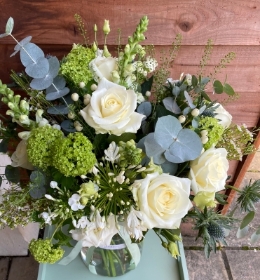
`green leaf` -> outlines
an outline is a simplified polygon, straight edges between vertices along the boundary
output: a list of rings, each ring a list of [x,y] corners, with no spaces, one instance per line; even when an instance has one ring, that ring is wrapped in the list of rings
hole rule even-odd
[[[192,75],[192,86],[195,87],[197,86],[198,82],[198,80],[196,76],[194,75]]]
[[[234,89],[228,84],[226,82],[223,86],[223,91],[227,94],[233,96],[235,93]]]
[[[57,243],[61,246],[65,246],[72,247],[72,245],[70,243],[71,240],[71,236],[68,236],[65,234],[60,230],[59,230],[55,233],[54,238],[59,242]]]
[[[215,198],[217,201],[219,203],[223,205],[228,204],[228,203],[225,199],[227,196],[224,194],[219,193],[215,193]]]
[[[20,172],[19,167],[14,167],[10,165],[7,165],[5,171],[5,175],[7,180],[14,183],[19,183],[20,179]]]
[[[210,102],[211,102],[211,100],[209,96],[203,91],[202,90],[201,95],[205,100],[206,100]]]
[[[221,82],[217,80],[215,80],[213,84],[214,90],[215,93],[219,94],[223,93],[223,86]]]
[[[254,219],[255,213],[256,212],[252,211],[248,213],[243,219],[240,226],[240,229],[242,229],[249,225],[250,222]]]
[[[110,135],[108,138],[109,143],[110,142],[114,141],[115,143],[119,143],[119,141],[127,142],[128,141],[132,139],[134,140],[136,139],[136,135],[133,133],[124,133],[119,136],[114,135]]]
[[[7,35],[11,34],[14,26],[14,21],[12,17],[10,17],[7,22],[6,27],[6,31],[5,29],[6,34],[9,34]]]

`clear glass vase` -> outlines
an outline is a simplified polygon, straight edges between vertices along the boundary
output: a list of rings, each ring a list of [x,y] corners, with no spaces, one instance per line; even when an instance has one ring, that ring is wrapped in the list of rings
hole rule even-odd
[[[88,268],[91,273],[100,275],[105,276],[113,277],[120,276],[134,269],[138,264],[140,260],[142,248],[142,242],[138,243],[125,242],[125,240],[117,233],[112,239],[110,246],[104,247],[83,247],[81,251],[81,257],[84,263]]]

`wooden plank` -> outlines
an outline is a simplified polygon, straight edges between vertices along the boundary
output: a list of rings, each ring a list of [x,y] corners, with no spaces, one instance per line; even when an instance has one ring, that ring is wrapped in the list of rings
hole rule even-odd
[[[178,33],[185,34],[184,45],[204,45],[208,38],[212,38],[218,45],[259,45],[260,39],[260,24],[259,20],[260,10],[260,0],[254,0],[249,1],[245,0],[222,1],[216,0],[184,0],[153,0],[152,2],[149,0],[90,0],[86,1],[78,0],[71,1],[63,0],[28,1],[26,0],[12,1],[8,0],[1,0],[1,11],[0,26],[3,31],[7,20],[11,15],[15,20],[15,26],[14,33],[18,38],[22,38],[28,35],[34,36],[37,43],[64,44],[69,44],[78,39],[78,33],[74,19],[74,14],[79,12],[86,21],[86,25],[90,31],[96,22],[101,30],[104,19],[109,19],[111,24],[112,31],[108,39],[108,44],[114,44],[117,40],[117,29],[122,28],[122,41],[124,44],[128,36],[132,33],[141,16],[146,15],[150,18],[149,30],[146,34],[147,38],[146,44],[166,45],[170,45],[174,36]],[[0,45],[12,42],[10,38],[7,38],[0,41]],[[98,36],[100,42],[103,35],[101,31]],[[93,40],[93,34],[89,35]]]

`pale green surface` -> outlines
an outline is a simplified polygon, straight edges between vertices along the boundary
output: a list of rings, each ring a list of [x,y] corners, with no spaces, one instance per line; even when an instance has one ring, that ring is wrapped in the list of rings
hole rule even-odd
[[[122,276],[117,277],[114,279],[127,280],[189,280],[183,248],[180,244],[180,252],[182,256],[180,261],[173,258],[170,255],[161,245],[160,241],[154,232],[152,230],[148,232],[145,239],[142,256],[139,264],[136,269]],[[68,265],[64,266],[56,264],[52,265],[40,265],[39,271],[38,280],[99,280],[110,279],[107,277],[91,274],[81,260],[80,256],[79,256]]]

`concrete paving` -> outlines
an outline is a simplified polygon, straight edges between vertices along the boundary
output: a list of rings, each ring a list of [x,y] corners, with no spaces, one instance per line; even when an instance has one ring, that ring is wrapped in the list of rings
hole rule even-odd
[[[187,223],[183,228],[182,232],[186,258],[189,275],[190,280],[259,280],[260,278],[260,241],[256,244],[250,244],[250,235],[240,239],[236,239],[236,231],[232,231],[227,239],[228,243],[228,246],[221,248],[216,254],[212,253],[209,259],[205,258],[201,242],[195,241],[194,232],[191,228],[190,224]],[[28,256],[18,257],[0,257],[0,280],[37,280],[37,277],[39,265],[29,254]],[[255,155],[254,159],[247,172],[242,184],[243,186],[249,182],[251,177],[253,180],[260,179],[260,150],[258,150]],[[260,225],[260,204],[259,202],[258,212],[250,230],[252,233],[256,227]],[[243,217],[244,214],[237,212],[236,217]]]

